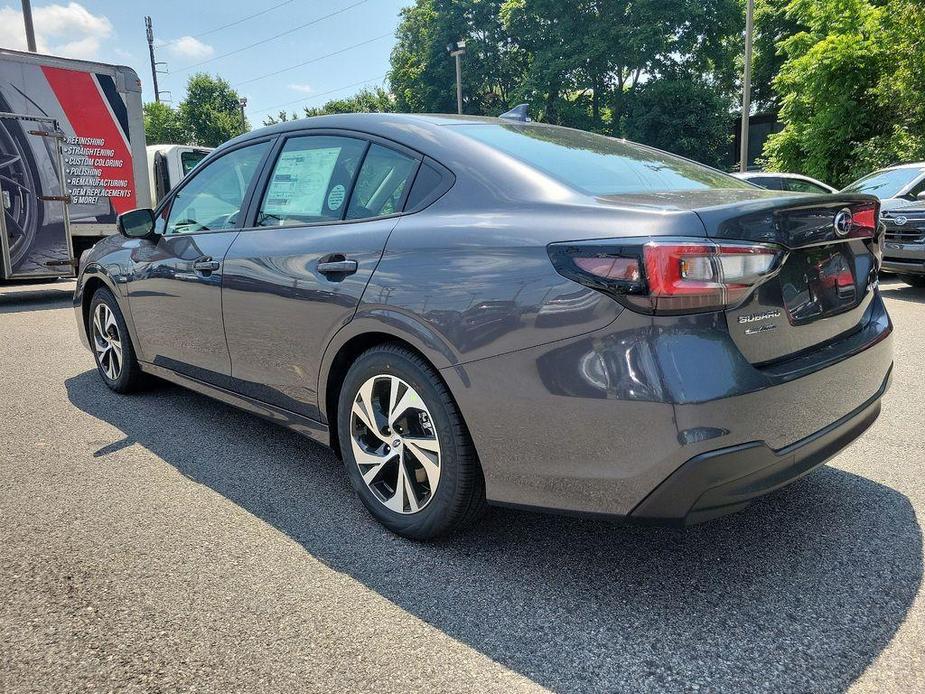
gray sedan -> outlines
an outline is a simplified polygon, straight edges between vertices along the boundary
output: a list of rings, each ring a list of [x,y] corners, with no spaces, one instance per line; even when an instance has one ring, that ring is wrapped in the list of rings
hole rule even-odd
[[[386,527],[405,536],[427,539],[473,522],[486,502],[572,513],[604,514],[647,522],[686,524],[733,511],[815,468],[862,433],[876,418],[892,367],[891,325],[876,285],[880,256],[877,198],[865,195],[807,195],[764,190],[694,162],[625,141],[558,127],[490,118],[371,114],[328,116],[285,123],[236,138],[215,151],[154,210],[136,210],[120,217],[120,234],[100,243],[82,257],[74,302],[78,327],[108,387],[128,394],[156,375],[286,425],[337,450],[360,500]]]

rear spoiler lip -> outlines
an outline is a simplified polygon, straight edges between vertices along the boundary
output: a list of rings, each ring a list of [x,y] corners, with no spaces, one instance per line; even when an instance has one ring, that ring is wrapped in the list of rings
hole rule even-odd
[[[875,206],[874,218],[878,220],[880,204],[878,197],[865,194],[829,194],[788,196],[707,207],[697,208],[693,210],[702,223],[708,237],[712,239],[736,240],[775,244],[788,249],[804,248],[812,246],[847,241],[858,236],[841,236],[835,233],[834,220],[839,211],[848,206]],[[881,224],[877,224],[873,232],[873,239],[877,238]],[[793,224],[786,224],[785,214],[792,218]]]
[[[725,203],[694,208],[696,212],[711,212],[717,210],[736,209],[746,213],[770,211],[780,208],[796,209],[823,206],[834,206],[840,204],[856,204],[873,203],[880,204],[880,199],[870,194],[850,193],[833,193],[829,194],[794,194],[743,201]]]

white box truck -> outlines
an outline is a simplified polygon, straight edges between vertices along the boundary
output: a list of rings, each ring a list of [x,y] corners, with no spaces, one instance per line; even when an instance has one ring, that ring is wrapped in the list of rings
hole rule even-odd
[[[148,145],[147,150],[149,186],[152,195],[151,208],[155,207],[165,195],[201,161],[211,152],[213,148],[174,144]]]
[[[115,221],[118,214],[137,207],[148,207],[151,203],[140,82],[132,68],[16,51],[0,48],[0,228],[0,279],[73,276],[75,257],[105,235],[116,233]]]

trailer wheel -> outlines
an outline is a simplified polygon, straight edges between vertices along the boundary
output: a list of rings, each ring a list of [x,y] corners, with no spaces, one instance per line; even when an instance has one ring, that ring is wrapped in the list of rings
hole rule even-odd
[[[27,143],[27,136],[19,122],[11,119],[0,119],[0,188],[3,194],[0,203],[8,235],[11,265],[15,267],[28,252],[42,223],[43,210],[38,198],[42,195],[39,177],[32,161],[31,152]],[[0,111],[9,111],[8,105],[0,97]]]

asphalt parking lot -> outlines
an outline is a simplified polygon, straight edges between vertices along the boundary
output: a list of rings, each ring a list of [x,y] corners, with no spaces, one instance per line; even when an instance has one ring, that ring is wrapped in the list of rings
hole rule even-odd
[[[925,510],[925,292],[888,280],[883,287],[896,328],[896,368],[881,418],[863,438],[815,474],[735,515],[683,532],[493,509],[474,532],[423,545],[394,537],[367,516],[350,490],[340,464],[327,450],[295,434],[169,384],[131,398],[111,394],[96,376],[91,355],[79,345],[69,303],[72,284],[0,286],[0,687],[0,691],[374,691],[804,691],[925,691],[925,613],[921,517]]]

